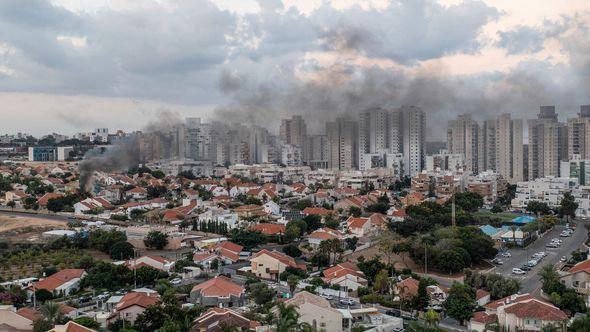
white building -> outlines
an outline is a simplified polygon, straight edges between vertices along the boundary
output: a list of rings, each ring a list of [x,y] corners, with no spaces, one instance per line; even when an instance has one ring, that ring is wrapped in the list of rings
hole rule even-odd
[[[547,203],[551,207],[557,207],[560,203],[561,199],[565,193],[577,188],[577,180],[570,178],[559,178],[548,176],[550,177],[539,178],[532,181],[522,182],[518,182],[515,197],[512,201],[512,207],[520,209],[524,209],[530,201],[539,201]]]

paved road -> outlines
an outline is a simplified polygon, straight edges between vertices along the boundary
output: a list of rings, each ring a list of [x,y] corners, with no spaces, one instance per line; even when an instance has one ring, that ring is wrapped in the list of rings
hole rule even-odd
[[[571,252],[580,248],[587,238],[587,231],[584,226],[584,222],[578,221],[576,230],[573,235],[569,237],[559,237],[560,234],[566,227],[559,225],[525,249],[511,249],[508,251],[512,254],[512,258],[502,258],[504,264],[495,268],[491,272],[513,277],[519,279],[522,287],[521,293],[532,293],[539,296],[540,284],[538,273],[542,267],[549,264],[553,265],[557,264],[562,256],[570,257]],[[512,275],[512,268],[518,268],[525,264],[535,252],[545,251],[548,255],[536,266],[529,271],[526,275],[520,276]],[[546,245],[554,238],[559,238],[563,240],[563,244],[558,248],[546,248]]]

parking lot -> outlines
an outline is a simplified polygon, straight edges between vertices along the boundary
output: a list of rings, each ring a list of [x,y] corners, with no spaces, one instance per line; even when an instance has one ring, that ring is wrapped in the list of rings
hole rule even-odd
[[[505,264],[496,266],[491,272],[513,277],[521,281],[521,292],[538,294],[540,287],[539,277],[537,275],[541,268],[547,264],[554,265],[560,262],[560,259],[564,256],[569,259],[571,252],[580,248],[587,238],[587,232],[583,222],[579,222],[577,227],[571,236],[567,237],[561,237],[560,235],[567,227],[559,225],[529,246],[525,249],[511,249],[507,251],[511,254],[510,258],[500,257]],[[533,255],[538,252],[545,252],[546,256],[540,260],[538,264],[532,268],[523,275],[516,275],[511,272],[515,268],[520,268],[526,263],[531,260]],[[547,245],[555,238],[563,240],[563,243],[557,248],[548,248]]]

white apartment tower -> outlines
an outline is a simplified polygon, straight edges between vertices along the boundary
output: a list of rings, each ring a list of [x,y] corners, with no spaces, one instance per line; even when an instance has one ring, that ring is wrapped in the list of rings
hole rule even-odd
[[[496,119],[495,128],[495,170],[511,183],[515,183],[523,180],[523,119],[511,119],[510,114],[503,114]]]
[[[547,176],[559,176],[560,161],[567,158],[567,127],[558,121],[554,106],[541,106],[538,118],[528,121],[529,146],[529,156],[528,164],[529,180]]]
[[[568,119],[568,160],[574,159],[574,156],[578,156],[583,159],[590,159],[590,105],[582,105],[580,108],[580,112],[577,118],[572,118]]]
[[[353,121],[347,120],[343,118],[337,118],[335,121],[326,123],[326,133],[328,145],[328,167],[332,169],[347,170],[357,169],[358,163],[358,123]]]
[[[466,165],[466,171],[476,174],[483,168],[483,157],[480,153],[480,143],[483,143],[480,137],[480,128],[476,121],[472,119],[469,114],[459,115],[456,119],[450,120],[449,119],[447,133],[447,148],[450,154],[461,154],[464,156]]]
[[[425,163],[425,135],[426,131],[425,114],[420,108],[413,106],[404,106],[394,113],[394,123],[399,123],[399,143],[404,159],[403,165],[405,175],[412,177],[418,174],[424,169]]]

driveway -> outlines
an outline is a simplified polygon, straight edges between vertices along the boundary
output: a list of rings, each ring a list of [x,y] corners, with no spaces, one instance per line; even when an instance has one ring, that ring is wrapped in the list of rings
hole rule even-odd
[[[560,233],[566,228],[560,224],[525,249],[510,249],[511,258],[502,258],[504,264],[492,269],[490,272],[512,277],[521,280],[521,293],[531,293],[537,296],[540,294],[540,280],[537,273],[546,265],[553,265],[557,264],[562,256],[570,257],[571,252],[580,248],[588,237],[588,232],[585,226],[584,222],[578,221],[576,230],[572,236],[568,237],[559,237]],[[526,275],[518,276],[512,274],[512,268],[519,268],[531,259],[533,254],[542,251],[546,252],[547,256],[539,262],[539,264],[531,269]],[[552,238],[558,238],[563,240],[563,244],[558,248],[546,248],[546,245],[550,243]]]

